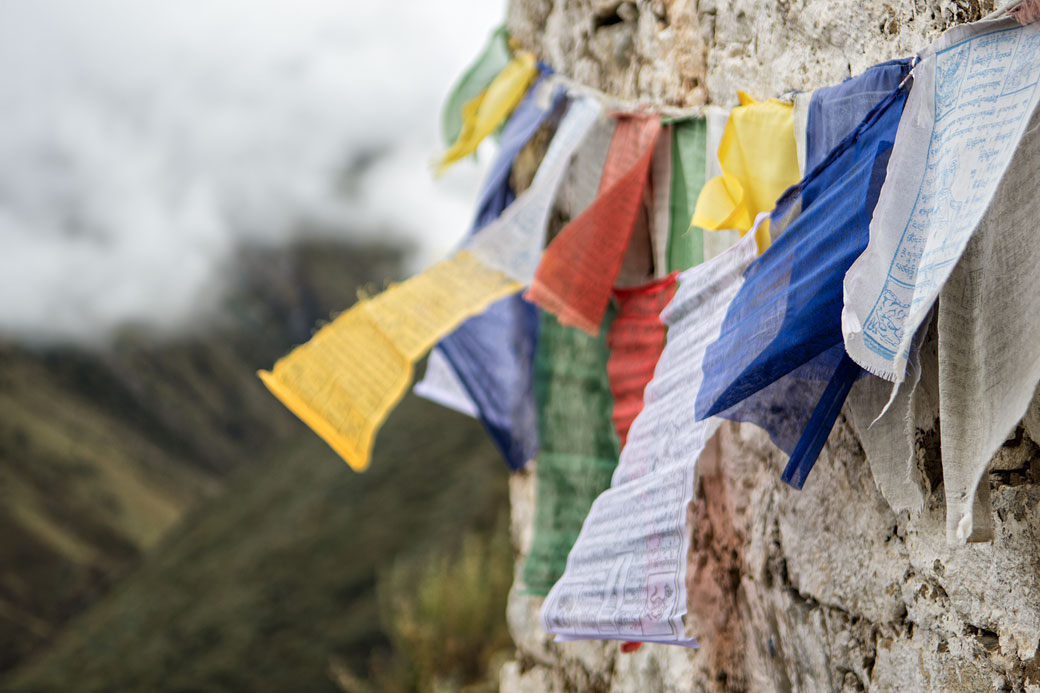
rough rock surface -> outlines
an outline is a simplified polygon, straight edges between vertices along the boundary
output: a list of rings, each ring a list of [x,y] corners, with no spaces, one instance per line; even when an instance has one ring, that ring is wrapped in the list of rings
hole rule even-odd
[[[993,10],[995,0],[783,0],[773,3],[752,0],[511,0],[506,23],[512,36],[557,71],[620,98],[675,105],[693,105],[705,103],[735,104],[738,87],[760,98],[834,83],[882,60],[911,55],[953,24],[976,20]]]
[[[513,592],[507,613],[518,656],[501,670],[502,691],[582,690],[605,691],[856,691],[977,690],[1040,691],[1040,449],[1032,442],[1040,433],[1038,401],[995,459],[991,475],[996,540],[954,549],[946,546],[943,491],[935,440],[919,440],[919,460],[933,488],[922,513],[892,513],[877,490],[852,427],[840,419],[804,490],[795,492],[778,481],[784,458],[754,426],[727,424],[718,432],[715,453],[700,464],[698,496],[691,510],[692,541],[688,585],[701,650],[645,645],[633,654],[620,654],[617,643],[553,643],[537,623],[541,600]],[[772,4],[749,0],[511,0],[508,18],[510,33],[557,70],[591,86],[624,98],[676,105],[734,102],[737,87],[761,98],[831,84],[882,60],[912,54],[953,24],[977,19],[993,9],[993,0],[781,0]],[[530,469],[512,478],[513,536],[522,557],[530,543],[534,478]]]

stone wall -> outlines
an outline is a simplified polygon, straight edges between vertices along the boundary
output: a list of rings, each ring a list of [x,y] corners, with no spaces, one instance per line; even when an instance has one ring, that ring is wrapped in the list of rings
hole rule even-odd
[[[699,467],[699,495],[691,511],[693,532],[688,581],[700,650],[648,645],[631,654],[620,654],[617,643],[552,643],[538,626],[539,599],[512,594],[508,616],[518,655],[501,670],[502,691],[583,690],[807,691],[1040,690],[1040,447],[1040,412],[1033,411],[1000,451],[991,476],[996,540],[953,550],[946,545],[941,475],[934,440],[920,439],[918,454],[932,489],[924,512],[894,514],[877,491],[856,435],[842,416],[803,491],[797,492],[778,481],[784,457],[756,427],[727,423]],[[737,87],[759,98],[832,84],[881,60],[912,54],[952,24],[976,19],[992,10],[992,1],[784,0],[770,4],[751,0],[638,0],[512,0],[507,23],[513,36],[559,71],[614,95],[666,104],[734,103]],[[513,531],[521,556],[530,542],[534,477],[530,470],[512,479]]]

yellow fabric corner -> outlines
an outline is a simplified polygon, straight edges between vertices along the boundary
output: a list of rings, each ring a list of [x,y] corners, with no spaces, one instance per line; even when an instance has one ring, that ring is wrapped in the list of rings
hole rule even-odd
[[[491,303],[521,289],[521,284],[484,265],[470,253],[464,250],[370,299],[362,300],[276,363],[272,371],[257,374],[271,392],[288,408],[331,446],[356,472],[368,468],[375,435],[410,383],[415,361],[464,320],[483,311]]]
[[[496,130],[520,102],[530,84],[538,74],[535,57],[530,52],[518,52],[514,57],[483,92],[465,104],[462,109],[463,120],[461,130],[456,142],[444,153],[437,163],[437,173],[441,174],[453,163],[473,153],[484,138]]]
[[[277,362],[271,372],[260,372],[261,380],[281,402],[314,431],[356,471],[363,471],[369,466],[374,438],[385,417],[405,392],[412,376],[412,364],[379,329],[370,318],[362,301],[321,329],[308,341]]]
[[[737,229],[744,232],[750,228],[753,220],[745,203],[744,187],[740,180],[732,175],[725,173],[706,182],[698,198],[691,224],[709,230]]]
[[[724,174],[706,182],[696,204],[691,224],[709,230],[737,229],[743,236],[750,230],[757,215],[772,210],[781,194],[800,179],[794,131],[793,105],[777,99],[759,102],[743,92],[737,92],[741,105],[732,110],[717,153]],[[761,253],[769,244],[768,226],[763,225],[766,231],[758,233],[758,246]]]

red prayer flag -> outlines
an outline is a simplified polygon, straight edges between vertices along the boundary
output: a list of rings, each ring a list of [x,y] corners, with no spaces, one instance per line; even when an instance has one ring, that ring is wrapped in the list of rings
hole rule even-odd
[[[677,271],[664,278],[638,287],[622,288],[616,287],[613,291],[619,305],[619,309],[608,331],[607,342],[610,352],[607,364],[608,379],[614,402],[612,419],[620,442],[624,446],[630,426],[643,407],[643,393],[653,374],[666,341],[666,328],[660,319],[660,313],[673,297],[677,287]]]
[[[657,139],[661,130],[660,117],[640,114],[620,115],[609,148],[596,199],[591,205],[565,227],[546,249],[531,285],[524,297],[557,316],[561,324],[576,327],[592,335],[597,334],[639,213]]]

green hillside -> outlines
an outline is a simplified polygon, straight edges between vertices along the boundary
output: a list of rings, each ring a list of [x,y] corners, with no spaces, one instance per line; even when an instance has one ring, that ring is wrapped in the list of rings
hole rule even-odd
[[[296,591],[334,590],[330,606],[349,603],[358,620],[328,622],[339,643],[374,642],[380,632],[371,619],[374,597],[354,602],[371,584],[372,568],[408,542],[414,527],[430,542],[440,527],[449,534],[467,522],[471,511],[483,519],[487,511],[473,485],[449,512],[435,502],[458,492],[446,488],[458,463],[484,484],[494,472],[493,503],[501,504],[505,474],[475,423],[414,401],[380,438],[380,466],[357,478],[265,390],[254,373],[309,337],[315,323],[353,303],[359,287],[377,288],[400,272],[401,251],[386,247],[354,248],[314,242],[279,251],[248,251],[228,276],[231,287],[220,309],[176,338],[129,328],[103,348],[41,348],[0,341],[0,599],[0,677],[46,651],[57,639],[71,658],[77,639],[62,635],[66,625],[119,583],[118,593],[174,609],[177,595],[190,584],[190,595],[216,623],[199,629],[225,628],[221,609],[234,608],[243,594],[220,592],[218,577],[241,561],[235,582],[254,580],[266,599],[281,602]],[[107,602],[112,662],[128,666],[154,650],[186,672],[196,670],[189,651],[175,651],[170,642],[212,649],[153,622],[148,637],[130,627],[147,613],[134,602]],[[299,583],[262,582],[289,549],[298,550]],[[364,506],[374,519],[406,500],[404,513],[380,523],[358,514],[348,521],[322,503],[331,498],[347,504],[350,513]],[[176,554],[192,536],[202,543],[193,551],[212,552],[196,567],[190,553]],[[415,477],[423,486],[404,484],[395,490],[385,474]],[[280,626],[242,618],[245,629],[277,632]],[[270,503],[270,518],[253,506],[252,502]],[[84,623],[100,624],[105,619],[91,614]],[[336,528],[336,536],[321,534],[325,526]],[[114,645],[123,635],[133,638],[123,646]],[[164,574],[182,582],[161,582]]]
[[[370,471],[357,476],[305,429],[258,465],[237,473],[219,500],[206,506],[154,550],[151,557],[110,595],[75,624],[38,660],[0,684],[3,690],[96,690],[308,690],[337,690],[327,673],[332,656],[343,661],[352,672],[367,673],[373,652],[389,646],[373,595],[378,573],[389,568],[395,555],[427,551],[452,552],[465,528],[492,528],[507,505],[507,472],[476,422],[409,396],[381,432]],[[498,604],[496,615],[504,628],[504,604]]]

